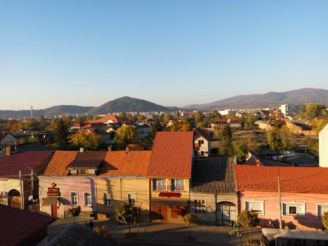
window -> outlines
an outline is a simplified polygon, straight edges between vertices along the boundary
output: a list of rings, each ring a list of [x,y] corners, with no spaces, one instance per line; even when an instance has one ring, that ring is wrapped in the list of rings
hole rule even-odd
[[[304,215],[305,213],[305,204],[303,203],[285,202],[284,202],[282,207],[283,211],[283,215]]]
[[[206,211],[205,200],[194,200],[194,212],[197,213],[205,213]]]
[[[71,205],[76,206],[74,205],[78,205],[78,196],[76,192],[72,192],[71,195]]]
[[[91,197],[90,193],[84,193],[84,205],[87,206],[91,206]]]
[[[83,169],[77,169],[77,174],[87,174],[87,170]]]
[[[245,206],[247,211],[253,210],[254,211],[261,214],[264,214],[264,201],[246,201]]]
[[[165,191],[166,189],[166,179],[154,179],[153,182],[153,190],[156,191]]]
[[[198,143],[199,145],[204,144],[204,140],[198,140]]]
[[[134,206],[136,201],[136,194],[128,194],[128,203],[130,206]]]
[[[327,213],[328,211],[328,204],[321,204],[317,205],[317,216],[319,217],[321,217],[325,214],[323,213]]]
[[[103,196],[104,201],[104,205],[107,206],[109,206],[111,202],[111,198],[110,194],[106,193],[104,193],[104,198]]]
[[[171,190],[174,191],[183,191],[184,189],[184,180],[182,179],[172,179],[171,182]]]

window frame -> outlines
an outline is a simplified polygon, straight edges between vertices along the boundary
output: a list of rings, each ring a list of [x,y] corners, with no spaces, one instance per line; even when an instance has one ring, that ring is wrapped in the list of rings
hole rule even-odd
[[[110,206],[111,204],[112,197],[111,196],[108,192],[104,192],[103,195],[103,202],[104,206]]]
[[[281,210],[282,208],[281,214],[284,216],[304,216],[306,213],[306,203],[304,202],[287,201],[286,201],[283,201],[281,205]],[[296,214],[290,214],[289,211],[289,207],[293,207],[294,205],[296,208]],[[298,213],[298,205],[301,205],[303,207],[304,213]],[[284,205],[286,205],[286,209],[284,209]],[[283,212],[285,211],[286,213]]]
[[[128,204],[131,206],[135,206],[135,205],[137,201],[137,194],[135,193],[128,193]]]
[[[87,192],[84,192],[84,207],[91,207],[92,205],[92,197],[91,193]],[[85,202],[87,201],[86,198],[86,194],[89,194],[90,198],[90,205],[89,205]]]
[[[172,180],[171,178],[171,183],[170,190],[176,192],[180,192],[185,191],[185,180],[180,178],[173,178]],[[180,188],[181,189],[177,189],[178,185],[176,185],[176,182],[177,180],[182,181],[182,189]],[[174,186],[173,184],[174,182]]]
[[[248,211],[252,210],[251,208],[250,210],[246,208],[248,207],[247,204],[248,203],[261,203],[262,211],[259,212],[258,210],[254,210],[253,208],[253,212],[254,211],[258,214],[264,215],[265,213],[265,201],[263,200],[245,200],[244,207],[245,205],[245,210]]]
[[[319,214],[319,206],[327,206],[328,208],[328,203],[317,203],[316,206],[316,214],[318,218],[321,218],[322,216],[323,215]],[[328,213],[328,210],[327,211]]]
[[[70,191],[70,197],[71,205],[74,206],[78,206],[79,204],[79,197],[78,192],[76,192],[72,191],[71,193]],[[72,195],[73,193],[76,194],[76,204],[73,203],[73,198],[72,200],[73,196]]]
[[[152,180],[153,184],[152,187],[154,189],[151,189],[155,192],[160,192],[169,190],[167,188],[167,182],[166,178],[156,178]],[[161,189],[158,189],[157,181],[159,180],[164,181],[164,185],[163,183],[159,186],[161,186]]]

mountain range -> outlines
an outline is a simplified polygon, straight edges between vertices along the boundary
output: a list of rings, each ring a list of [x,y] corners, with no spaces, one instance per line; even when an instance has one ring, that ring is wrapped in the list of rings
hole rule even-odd
[[[326,104],[328,105],[328,90],[320,89],[305,88],[301,89],[282,92],[271,92],[263,94],[258,94],[242,95],[231,97],[221,100],[204,104],[196,104],[183,107],[184,110],[200,110],[205,111],[228,108],[243,108],[262,107],[277,106],[281,104],[305,104],[310,102]],[[173,112],[180,109],[176,107],[167,107],[144,100],[130,97],[121,97],[96,107],[92,107],[72,105],[61,105],[39,110],[33,110],[33,116],[38,116],[42,115],[49,118],[54,116],[65,115],[89,114],[96,115],[117,112]],[[31,111],[29,110],[0,110],[0,118],[4,119],[13,118],[19,118],[30,117]]]

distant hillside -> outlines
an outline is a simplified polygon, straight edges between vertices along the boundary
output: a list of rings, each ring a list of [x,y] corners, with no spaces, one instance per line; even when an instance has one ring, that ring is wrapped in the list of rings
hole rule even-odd
[[[293,90],[285,92],[271,92],[263,94],[256,94],[244,95],[236,96],[213,102],[204,104],[192,105],[184,107],[187,109],[193,109],[208,110],[228,108],[242,108],[259,107],[276,106],[282,104],[304,104],[312,102],[317,103],[328,104],[328,90],[321,89],[303,88],[304,89]]]
[[[176,110],[176,108],[170,107],[165,107],[145,100],[133,98],[131,97],[122,97],[108,102],[104,104],[89,111],[90,114],[103,114],[117,112],[165,112],[172,111]]]
[[[84,114],[91,110],[94,107],[88,107],[72,105],[58,105],[60,106],[56,106],[50,107],[45,109],[33,110],[33,115],[34,117],[41,116],[50,117],[62,115],[69,115]],[[29,110],[0,110],[0,118],[4,119],[13,118],[19,118],[30,117],[31,111]]]
[[[88,107],[72,105],[63,105],[55,106],[44,109],[37,110],[33,110],[33,117],[42,116],[40,115],[50,118],[55,116],[66,115],[73,115],[89,114],[94,115],[111,113],[116,112],[164,112],[175,111],[179,108],[171,107],[165,107],[145,100],[128,97],[122,97],[117,99],[110,101],[98,107]],[[31,110],[0,110],[0,119],[16,118],[15,119],[30,117]]]

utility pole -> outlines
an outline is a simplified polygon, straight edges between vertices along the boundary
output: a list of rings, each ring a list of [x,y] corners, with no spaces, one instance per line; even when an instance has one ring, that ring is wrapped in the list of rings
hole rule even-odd
[[[32,168],[31,170],[31,187],[32,201],[34,198],[34,172]]]
[[[279,214],[279,228],[282,229],[282,220],[281,205],[281,190],[280,181],[280,177],[278,173],[278,197],[279,206],[278,204]]]
[[[19,170],[19,179],[20,183],[21,199],[21,208],[23,211],[24,207],[24,202],[25,204],[24,199],[24,194],[25,196],[24,192],[24,188],[23,181],[22,177],[21,170]]]

